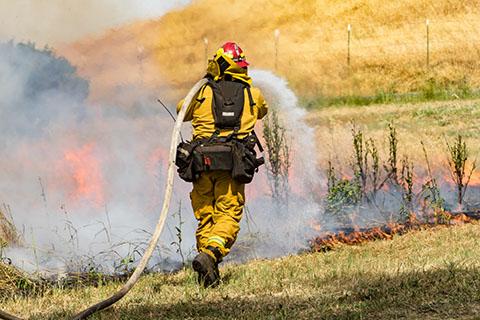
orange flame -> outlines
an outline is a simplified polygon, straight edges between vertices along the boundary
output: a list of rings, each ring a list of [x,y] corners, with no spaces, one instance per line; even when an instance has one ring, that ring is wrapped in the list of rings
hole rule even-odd
[[[74,182],[74,190],[71,195],[72,200],[88,199],[100,205],[104,203],[103,179],[102,177],[99,160],[94,156],[94,143],[89,143],[80,148],[64,152],[64,158],[71,170],[71,176]]]
[[[433,216],[427,221],[422,221],[418,220],[415,214],[411,214],[406,222],[402,224],[398,223],[388,223],[385,225],[362,230],[355,226],[352,231],[347,232],[343,231],[336,233],[327,232],[311,240],[310,243],[311,249],[316,252],[327,251],[335,249],[339,244],[356,245],[369,241],[380,240],[388,240],[392,239],[394,235],[401,235],[411,231],[431,228],[439,226],[450,226],[470,223],[474,223],[478,220],[477,216],[470,217],[463,213],[457,214],[453,214],[449,212],[439,212]]]

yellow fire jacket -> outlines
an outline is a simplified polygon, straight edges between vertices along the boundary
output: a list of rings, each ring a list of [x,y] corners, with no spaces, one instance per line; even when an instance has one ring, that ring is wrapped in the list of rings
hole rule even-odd
[[[193,139],[204,138],[210,138],[215,131],[215,123],[212,108],[213,91],[209,85],[204,85],[188,107],[184,121],[191,121],[193,128]],[[248,97],[247,89],[244,89],[245,100],[244,98],[244,107],[241,119],[241,125],[237,137],[241,139],[251,133],[256,123],[257,119],[261,119],[267,114],[268,106],[260,90],[255,87],[250,88],[255,105],[250,107],[250,101]],[[221,130],[219,136],[227,136],[232,133],[232,130]],[[177,114],[180,110],[184,101],[182,99],[177,106]]]

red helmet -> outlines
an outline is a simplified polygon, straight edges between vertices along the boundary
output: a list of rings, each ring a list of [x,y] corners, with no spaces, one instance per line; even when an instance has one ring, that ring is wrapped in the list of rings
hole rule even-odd
[[[247,67],[249,64],[246,60],[245,55],[242,50],[236,43],[232,42],[227,42],[220,48],[223,49],[223,54],[227,56],[233,60],[239,66],[243,68]]]

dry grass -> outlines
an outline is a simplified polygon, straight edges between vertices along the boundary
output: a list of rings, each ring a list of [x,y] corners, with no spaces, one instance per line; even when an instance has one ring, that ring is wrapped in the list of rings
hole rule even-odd
[[[479,225],[464,225],[451,228],[439,228],[416,232],[387,241],[379,241],[355,247],[342,246],[335,251],[324,254],[307,254],[268,261],[254,261],[244,265],[222,267],[224,282],[219,288],[212,290],[199,289],[195,282],[194,274],[189,270],[172,275],[157,274],[145,276],[128,296],[111,309],[97,315],[92,319],[180,319],[193,318],[216,319],[385,319],[401,318],[416,319],[470,319],[480,311],[480,229]],[[7,299],[0,303],[0,308],[34,319],[64,319],[81,308],[108,295],[118,288],[120,284],[109,284],[105,286],[65,290],[53,289],[37,297]]]
[[[0,290],[2,298],[13,294],[17,292],[17,288],[16,283],[19,278],[21,278],[21,273],[14,268],[0,261]]]
[[[312,112],[307,117],[307,122],[316,128],[316,139],[321,145],[321,150],[318,154],[319,167],[326,168],[328,160],[333,160],[335,164],[346,164],[350,162],[351,152],[351,123],[355,122],[365,133],[368,137],[372,137],[377,141],[381,154],[386,154],[388,145],[387,138],[387,124],[393,121],[397,129],[399,141],[399,155],[408,155],[417,167],[425,167],[425,160],[420,141],[424,141],[435,174],[444,174],[447,180],[451,180],[446,171],[448,167],[447,160],[448,153],[446,141],[452,142],[456,135],[461,134],[464,138],[470,150],[470,159],[478,158],[480,154],[480,147],[477,142],[480,137],[480,101],[476,100],[466,101],[432,102],[425,103],[380,105],[349,107],[331,107]],[[475,185],[480,183],[480,176],[477,169],[472,181]]]
[[[15,227],[11,220],[0,210],[0,259],[1,257],[1,248],[7,245],[15,245],[19,243],[20,239]]]
[[[138,23],[108,32],[100,38],[85,40],[59,50],[80,67],[80,73],[93,80],[93,98],[111,96],[112,92],[123,92],[131,86],[140,84],[151,89],[169,89],[170,97],[177,98],[205,71],[205,53],[204,36],[209,39],[208,54],[212,55],[216,47],[227,40],[236,40],[244,47],[254,68],[274,69],[274,31],[277,27],[281,32],[279,44],[279,74],[287,78],[295,90],[301,95],[307,97],[350,95],[372,95],[380,92],[406,92],[420,90],[429,78],[436,78],[439,84],[449,87],[480,87],[479,49],[480,7],[478,1],[456,0],[427,1],[407,0],[402,1],[360,0],[336,1],[330,0],[312,1],[260,1],[248,0],[231,2],[220,5],[215,0],[199,0],[184,8],[168,14],[160,19]],[[426,18],[430,18],[431,50],[431,69],[426,69]],[[353,26],[351,47],[352,63],[350,69],[347,65],[347,27],[349,23]]]
[[[0,261],[0,301],[19,296],[35,294],[40,292],[40,285],[34,281],[27,275],[16,268],[8,264],[6,264],[2,261]]]

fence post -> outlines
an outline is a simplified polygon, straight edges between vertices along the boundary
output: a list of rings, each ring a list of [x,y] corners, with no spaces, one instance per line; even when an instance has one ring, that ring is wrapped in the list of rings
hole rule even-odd
[[[347,50],[347,63],[348,67],[350,67],[351,59],[350,51],[351,37],[351,24],[348,24],[347,30],[348,30]]]
[[[426,61],[427,69],[429,68],[430,62],[430,41],[429,24],[429,19],[426,19],[426,32],[427,48],[426,46],[427,52]]]
[[[203,39],[204,43],[205,53],[205,62],[208,62],[208,46],[209,42],[207,37],[204,37]]]
[[[275,62],[274,69],[276,73],[278,69],[278,47],[280,34],[280,30],[279,29],[275,29],[274,34],[274,42],[275,58]]]

